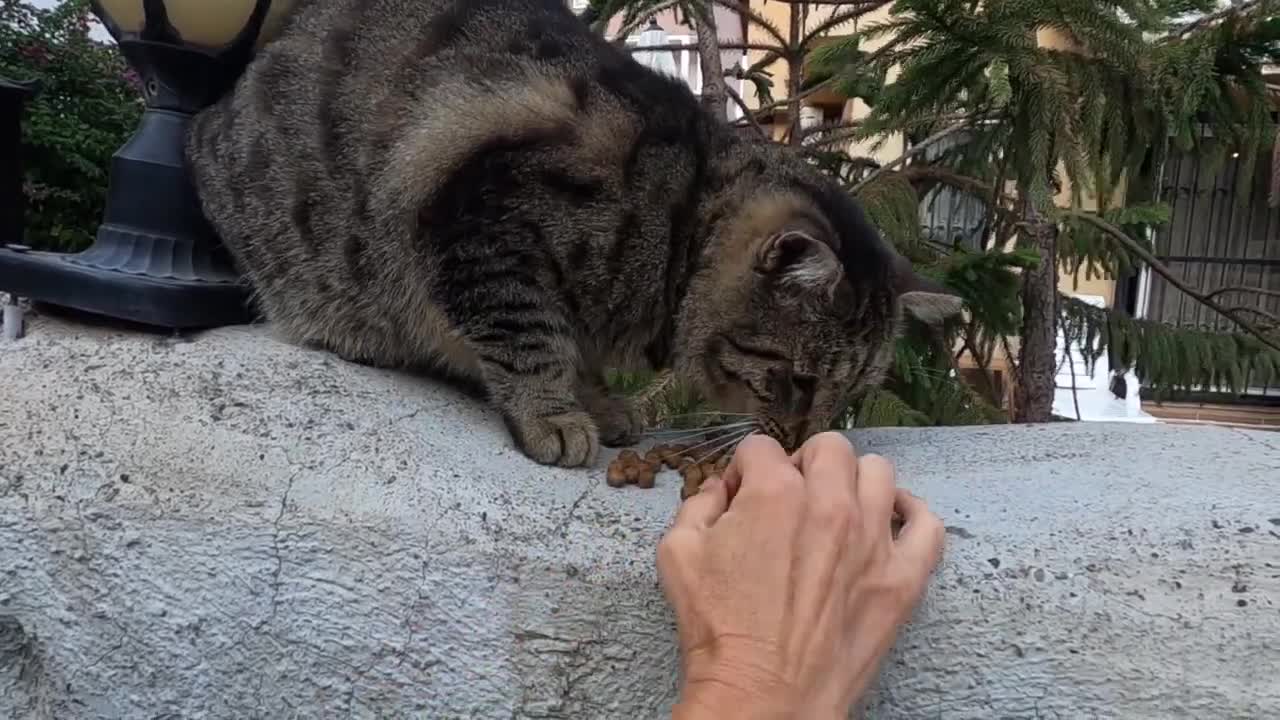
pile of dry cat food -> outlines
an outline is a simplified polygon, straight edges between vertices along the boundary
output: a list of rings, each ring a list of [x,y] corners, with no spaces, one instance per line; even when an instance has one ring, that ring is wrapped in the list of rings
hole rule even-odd
[[[606,479],[609,486],[617,488],[633,484],[643,489],[654,488],[656,476],[664,467],[678,471],[684,481],[681,492],[682,500],[696,494],[707,477],[723,472],[733,457],[731,448],[711,453],[700,452],[690,453],[691,447],[676,445],[658,445],[647,451],[642,458],[635,450],[624,450],[608,466]]]

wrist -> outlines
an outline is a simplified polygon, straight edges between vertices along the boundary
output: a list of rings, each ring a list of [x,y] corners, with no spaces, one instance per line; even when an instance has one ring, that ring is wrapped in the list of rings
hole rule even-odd
[[[790,720],[797,716],[791,702],[783,693],[760,689],[750,690],[716,680],[705,679],[688,683],[682,688],[679,700],[673,709],[672,720],[720,720],[726,718],[737,720]]]

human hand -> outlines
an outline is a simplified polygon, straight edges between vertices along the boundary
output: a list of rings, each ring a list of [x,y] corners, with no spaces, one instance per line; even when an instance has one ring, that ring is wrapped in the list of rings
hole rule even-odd
[[[658,549],[658,573],[677,620],[684,685],[674,718],[846,718],[853,703],[865,692],[895,640],[899,626],[911,617],[941,556],[944,527],[921,499],[895,487],[893,466],[874,454],[858,458],[849,442],[837,433],[825,433],[812,438],[790,458],[775,440],[753,435],[741,443],[723,477],[708,480],[699,494],[688,499]],[[896,539],[890,526],[896,509],[904,523]]]

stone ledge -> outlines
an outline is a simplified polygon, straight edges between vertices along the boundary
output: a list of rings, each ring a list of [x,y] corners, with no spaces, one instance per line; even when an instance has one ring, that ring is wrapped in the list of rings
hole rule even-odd
[[[678,477],[666,473],[654,491],[609,489],[598,471],[558,471],[534,465],[511,449],[499,421],[472,401],[416,378],[360,367],[278,342],[261,328],[228,328],[185,340],[101,329],[36,317],[26,339],[0,346],[0,714],[28,718],[229,717],[660,718],[677,689],[673,626],[653,576],[653,548],[678,502]],[[928,499],[949,524],[947,557],[923,606],[887,665],[868,714],[875,718],[1260,718],[1280,715],[1280,445],[1274,434],[1223,429],[1060,423],[1047,426],[857,432],[857,446],[895,458],[903,484]]]

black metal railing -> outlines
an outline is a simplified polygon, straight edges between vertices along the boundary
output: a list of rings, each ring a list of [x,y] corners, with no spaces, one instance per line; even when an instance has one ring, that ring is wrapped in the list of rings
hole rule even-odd
[[[1272,151],[1268,147],[1255,158],[1250,172],[1245,159],[1235,148],[1214,148],[1215,138],[1203,129],[1200,152],[1174,153],[1166,162],[1160,184],[1160,200],[1171,208],[1170,222],[1158,230],[1153,239],[1156,256],[1182,281],[1206,293],[1229,288],[1243,288],[1216,296],[1222,304],[1251,316],[1250,320],[1266,327],[1280,312],[1280,297],[1244,290],[1251,288],[1280,292],[1280,208],[1269,206]],[[1233,323],[1173,287],[1166,279],[1151,275],[1144,312],[1148,319],[1177,326],[1219,331],[1233,330]],[[1245,396],[1280,395],[1280,389],[1246,378]],[[1221,153],[1215,162],[1212,152],[1216,150]]]

